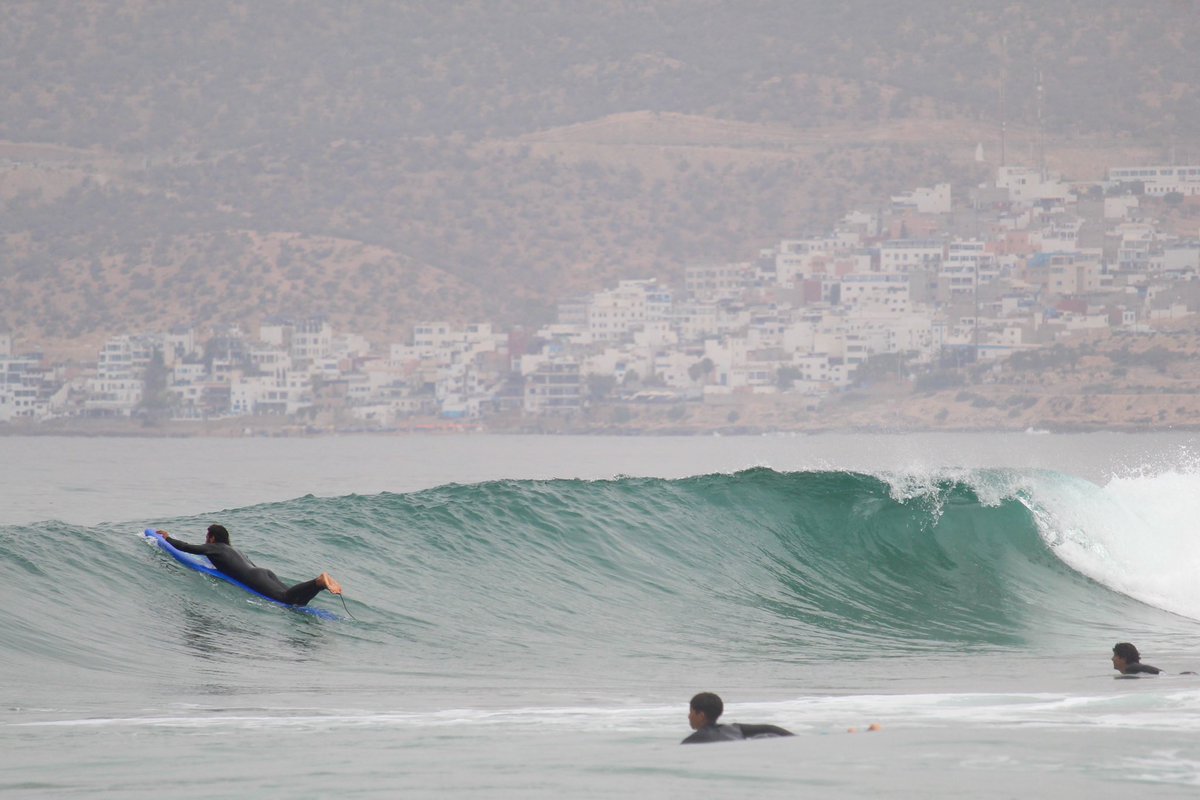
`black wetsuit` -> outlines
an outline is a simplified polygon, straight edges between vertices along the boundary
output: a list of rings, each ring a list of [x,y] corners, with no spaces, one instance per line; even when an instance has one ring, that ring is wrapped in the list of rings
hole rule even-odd
[[[170,544],[179,550],[187,553],[206,556],[217,570],[257,592],[276,601],[292,605],[305,605],[323,590],[315,579],[288,587],[270,570],[257,567],[248,559],[230,545],[219,543],[194,545],[169,537],[165,537]]]
[[[1145,673],[1143,674],[1158,674],[1162,671],[1160,669],[1150,665],[1137,662],[1126,665],[1122,672],[1124,675]]]
[[[783,736],[793,736],[791,732],[775,725],[755,725],[735,723],[731,724],[717,724],[709,725],[698,730],[683,740],[681,744],[718,742],[762,738],[773,738]]]

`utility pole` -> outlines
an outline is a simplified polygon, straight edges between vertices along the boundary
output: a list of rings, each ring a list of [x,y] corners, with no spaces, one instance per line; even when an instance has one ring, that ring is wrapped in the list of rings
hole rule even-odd
[[[1043,112],[1044,106],[1044,91],[1043,76],[1040,68],[1037,73],[1036,96],[1038,144],[1038,161],[1041,180],[1044,182],[1046,178],[1045,155],[1044,128]]]
[[[974,308],[973,331],[973,346],[974,352],[973,363],[978,365],[979,361],[979,261],[977,256],[974,263]]]
[[[1003,34],[1001,38],[1001,57],[1002,61],[1001,68],[1000,93],[999,99],[1000,111],[1000,167],[1006,166],[1006,131],[1007,123],[1006,100],[1006,87],[1008,74],[1007,41],[1007,35]]]

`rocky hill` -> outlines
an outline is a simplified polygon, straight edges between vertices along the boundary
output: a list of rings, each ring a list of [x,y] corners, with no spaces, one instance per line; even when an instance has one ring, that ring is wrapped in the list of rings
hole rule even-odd
[[[1028,160],[1042,141],[1049,164],[1079,178],[1095,178],[1107,163],[1200,156],[1186,151],[1200,129],[1194,48],[1200,18],[1194,2],[1165,2],[1153,12],[1118,2],[912,3],[676,0],[616,4],[469,2],[328,5],[314,1],[161,3],[144,0],[6,3],[0,34],[0,323],[23,347],[88,357],[104,334],[176,322],[253,324],[264,316],[327,313],[338,326],[395,342],[416,318],[490,318],[502,323],[545,321],[558,299],[630,276],[678,277],[687,262],[747,259],[779,238],[822,229],[853,205],[877,205],[901,190],[947,180],[963,188],[985,178],[998,158],[1001,108],[1005,109],[1008,161]]]

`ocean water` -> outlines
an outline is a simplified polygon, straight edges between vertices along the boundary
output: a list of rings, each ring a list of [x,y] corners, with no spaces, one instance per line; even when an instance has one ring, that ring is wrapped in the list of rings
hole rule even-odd
[[[0,438],[0,599],[0,797],[566,797],[734,797],[1194,797],[1200,790],[1200,677],[1178,673],[1200,669],[1200,463],[1192,436],[1097,434],[648,438],[455,436],[213,440]],[[140,537],[143,527],[160,527],[197,542],[210,522],[221,522],[250,558],[297,582],[327,569],[345,585],[346,607],[325,593],[314,602],[344,618],[326,621],[283,609],[179,565]],[[777,723],[795,738],[683,748],[688,698],[699,690],[723,695],[727,721]],[[1163,676],[1119,679],[1108,661],[1113,642],[1133,640]]]

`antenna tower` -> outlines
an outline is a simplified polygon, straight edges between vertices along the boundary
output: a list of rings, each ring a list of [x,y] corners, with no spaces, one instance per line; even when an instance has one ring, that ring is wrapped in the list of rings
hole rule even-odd
[[[1044,102],[1044,86],[1042,73],[1040,68],[1037,73],[1036,95],[1037,123],[1037,150],[1038,164],[1041,178],[1044,182],[1046,176],[1045,157],[1044,122],[1043,116]]]
[[[1006,166],[1006,137],[1007,121],[1006,98],[1006,86],[1008,74],[1007,41],[1007,36],[1002,34],[1001,41],[1001,60],[1002,58],[999,101],[1000,109],[1000,166]]]

